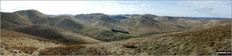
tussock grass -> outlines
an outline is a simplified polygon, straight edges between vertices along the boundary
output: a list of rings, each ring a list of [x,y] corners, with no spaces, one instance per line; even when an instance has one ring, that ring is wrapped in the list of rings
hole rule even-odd
[[[14,47],[10,47],[12,48],[23,51],[24,52],[28,54],[32,54],[34,51],[38,49],[38,48],[31,46],[12,46]]]
[[[81,45],[76,44],[74,45],[70,45],[59,47],[46,48],[46,49],[40,51],[40,55],[66,55],[79,54],[81,53],[80,48],[86,47]]]

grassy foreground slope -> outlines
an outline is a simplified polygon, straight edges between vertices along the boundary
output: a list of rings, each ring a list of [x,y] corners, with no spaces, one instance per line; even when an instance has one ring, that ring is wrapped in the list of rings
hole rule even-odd
[[[19,56],[23,55],[27,55],[27,56],[32,54],[37,55],[38,55],[38,51],[41,49],[42,49],[50,47],[64,46],[65,45],[59,42],[43,39],[43,38],[30,35],[22,33],[9,30],[1,29],[1,46],[0,44],[1,48],[0,49],[1,49],[0,53],[2,53],[0,54],[4,56],[13,55],[19,55]]]

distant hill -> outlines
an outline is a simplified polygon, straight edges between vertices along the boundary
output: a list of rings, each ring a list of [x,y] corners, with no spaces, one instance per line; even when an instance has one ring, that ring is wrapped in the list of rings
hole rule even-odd
[[[222,26],[226,25],[231,24],[232,20],[232,19],[221,19],[223,20],[218,20],[214,21],[216,20],[212,21],[211,21],[208,23],[195,27],[193,28],[196,29],[207,28],[211,28],[217,26]]]
[[[208,20],[215,20],[228,19],[232,19],[232,18],[228,18],[218,17],[180,17],[182,18],[195,19]]]
[[[159,17],[157,15],[147,14],[145,14],[141,15],[149,18],[154,18]]]
[[[85,22],[87,24],[93,22],[93,18],[96,16],[105,15],[101,13],[93,13],[91,14],[80,14],[73,16],[76,18],[80,20]]]
[[[108,15],[111,16],[114,18],[119,19],[127,19],[132,18],[138,16],[143,16],[141,15],[151,18],[159,17],[158,16],[150,14],[141,14],[143,15],[135,14],[124,14],[120,15]]]
[[[172,17],[168,16],[163,16],[159,17],[153,19],[156,20],[160,22],[161,22],[172,25],[176,25],[186,28],[192,28],[203,24],[207,23],[207,21],[197,20],[190,19],[186,18]]]
[[[180,27],[175,25],[169,25],[162,22],[156,21],[158,20],[152,20],[154,19],[146,16],[138,16],[130,19],[121,20],[121,27],[123,27],[128,30],[129,30],[130,33],[141,34],[151,33],[156,32],[168,32],[175,31],[184,30]]]
[[[61,14],[55,15],[49,14],[48,16],[54,17],[57,16],[75,16],[72,14]]]
[[[113,17],[117,19],[128,19],[128,17],[123,15],[110,15]]]

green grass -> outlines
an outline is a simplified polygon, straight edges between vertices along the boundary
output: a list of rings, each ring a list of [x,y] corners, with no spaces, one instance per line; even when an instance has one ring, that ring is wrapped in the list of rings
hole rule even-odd
[[[134,31],[138,29],[134,27],[133,27],[128,29],[130,30]]]

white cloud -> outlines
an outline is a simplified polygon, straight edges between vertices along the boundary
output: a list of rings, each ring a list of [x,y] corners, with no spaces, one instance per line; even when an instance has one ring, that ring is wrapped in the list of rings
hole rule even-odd
[[[215,9],[209,6],[203,6],[198,9],[200,12],[206,12],[214,10]]]
[[[141,4],[142,7],[151,7],[151,5],[149,4]]]
[[[92,1],[91,2],[85,1],[2,1],[1,4],[1,11],[10,12],[16,11],[18,10],[35,9],[40,11],[46,14],[68,14],[66,13],[71,14],[69,13],[73,14],[88,13],[99,13],[114,14],[118,14],[116,13],[122,14],[126,12],[131,12],[129,13],[133,12],[134,13],[139,10],[139,7],[137,5],[125,4],[120,4],[116,2],[110,1],[112,2],[98,3],[99,1],[96,2]]]
[[[197,13],[203,16],[204,15],[206,17],[230,17],[232,16],[228,16],[232,14],[227,12],[231,12],[231,6],[227,4],[229,4],[232,2],[230,1],[183,1],[185,2],[180,2],[179,5],[180,6],[184,8],[186,8],[193,11],[190,13],[194,12],[198,12]]]
[[[185,7],[191,7],[192,5],[185,3],[179,3],[180,6]]]

